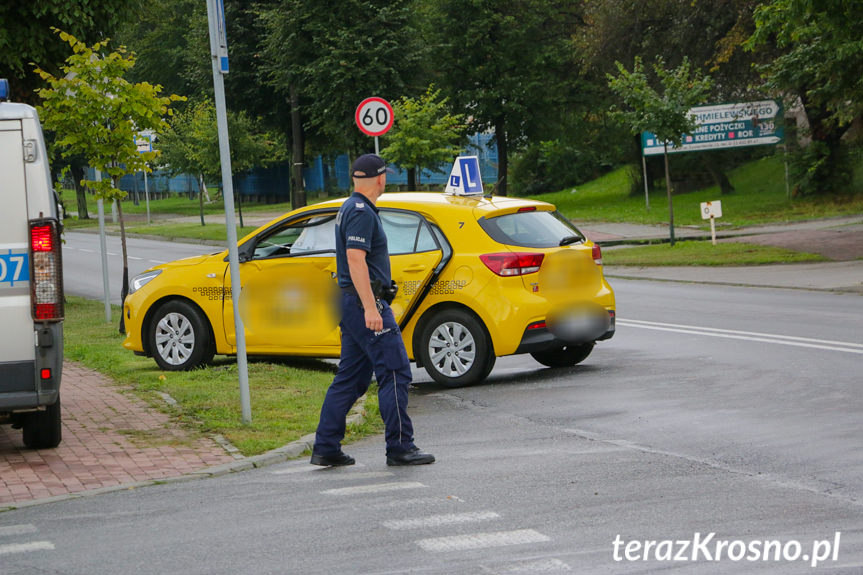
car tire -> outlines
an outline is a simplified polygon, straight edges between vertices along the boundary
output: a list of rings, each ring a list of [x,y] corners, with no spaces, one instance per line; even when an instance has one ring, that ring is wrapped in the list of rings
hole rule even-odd
[[[482,323],[473,315],[465,311],[457,309],[448,309],[434,314],[424,325],[420,339],[420,350],[422,364],[430,376],[437,382],[448,387],[460,387],[474,384],[485,379],[494,365],[495,357],[490,339]]]
[[[54,404],[47,406],[45,410],[26,414],[23,420],[23,442],[26,447],[32,449],[44,449],[57,447],[62,439],[61,410],[61,405],[59,396]]]
[[[152,316],[148,330],[150,350],[154,359],[161,369],[168,371],[183,371],[190,370],[210,361],[214,354],[213,343],[208,325],[200,310],[188,303],[177,299],[161,305]]]
[[[532,352],[531,355],[536,361],[546,366],[554,368],[571,367],[585,360],[590,354],[594,348],[595,342],[590,342],[586,343],[569,345],[556,349],[537,352]]]

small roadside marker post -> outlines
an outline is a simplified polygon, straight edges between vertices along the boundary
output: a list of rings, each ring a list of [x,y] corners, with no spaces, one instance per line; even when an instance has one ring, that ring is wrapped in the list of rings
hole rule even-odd
[[[714,201],[710,202],[703,202],[700,204],[701,208],[701,213],[702,219],[710,219],[711,231],[712,245],[716,247],[716,242],[715,219],[721,217],[722,215],[721,201]]]

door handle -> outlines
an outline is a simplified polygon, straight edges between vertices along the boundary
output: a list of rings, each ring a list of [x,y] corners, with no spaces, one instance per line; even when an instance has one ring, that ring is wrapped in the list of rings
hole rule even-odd
[[[408,267],[404,268],[403,272],[418,272],[426,270],[426,266],[424,265],[413,265]]]

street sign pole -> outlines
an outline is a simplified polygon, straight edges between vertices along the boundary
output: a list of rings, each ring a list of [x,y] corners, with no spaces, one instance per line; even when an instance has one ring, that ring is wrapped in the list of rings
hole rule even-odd
[[[228,59],[223,0],[207,0],[210,42],[221,165],[224,204],[225,208],[232,302],[235,328],[242,418],[244,424],[251,424],[251,413],[245,335],[244,326],[241,320],[239,302],[241,285],[237,246],[237,234],[234,210],[232,176],[223,75],[228,72]]]
[[[147,225],[150,225],[151,221],[150,212],[149,198],[148,187],[148,180],[147,171],[145,168],[144,173],[145,197],[147,216]]]
[[[379,137],[377,136],[374,137],[375,147],[375,154],[379,156],[380,155],[379,148]]]

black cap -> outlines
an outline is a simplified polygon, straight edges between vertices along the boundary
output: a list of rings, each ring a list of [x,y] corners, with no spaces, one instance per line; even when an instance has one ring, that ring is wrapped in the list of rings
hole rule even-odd
[[[386,172],[392,173],[391,169],[387,168],[386,164],[382,158],[374,154],[365,154],[358,157],[352,164],[351,173],[352,177],[357,178],[369,178],[376,177]]]

